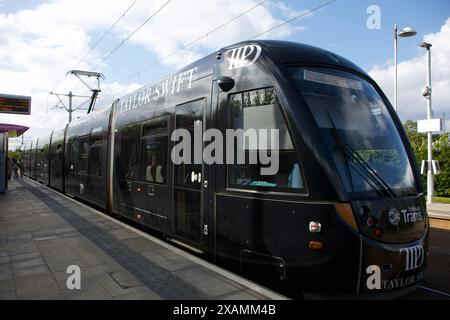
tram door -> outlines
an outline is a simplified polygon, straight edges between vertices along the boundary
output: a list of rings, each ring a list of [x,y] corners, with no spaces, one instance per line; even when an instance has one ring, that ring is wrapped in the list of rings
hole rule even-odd
[[[202,247],[203,222],[202,199],[203,180],[204,174],[202,156],[203,148],[202,143],[195,142],[194,136],[194,132],[202,132],[204,124],[204,116],[205,100],[203,99],[176,106],[176,110],[175,129],[185,129],[177,131],[182,138],[175,144],[179,146],[183,145],[186,148],[180,148],[176,154],[183,159],[191,159],[181,164],[174,164],[174,194],[175,232],[196,247]],[[189,132],[189,143],[185,142],[187,132]]]

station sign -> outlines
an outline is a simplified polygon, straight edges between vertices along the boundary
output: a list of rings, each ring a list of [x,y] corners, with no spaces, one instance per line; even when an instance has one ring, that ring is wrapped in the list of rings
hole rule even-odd
[[[31,97],[27,96],[21,96],[4,94],[0,94],[0,113],[18,114],[27,115],[31,115]]]
[[[418,121],[418,133],[427,133],[431,132],[431,133],[435,132],[439,132],[442,131],[442,120],[440,119],[429,119],[431,120],[426,120]]]

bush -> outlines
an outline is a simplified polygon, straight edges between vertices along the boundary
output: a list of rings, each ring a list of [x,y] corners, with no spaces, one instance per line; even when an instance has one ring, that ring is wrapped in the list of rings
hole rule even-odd
[[[444,133],[445,134],[437,134],[433,135],[433,159],[438,160],[440,164],[441,174],[435,177],[435,196],[450,197],[450,143],[448,134]],[[422,160],[427,160],[427,135],[418,133],[417,130],[417,122],[409,120],[404,125],[404,126],[415,155],[419,168],[421,167]],[[421,176],[425,191],[427,187],[427,176]]]

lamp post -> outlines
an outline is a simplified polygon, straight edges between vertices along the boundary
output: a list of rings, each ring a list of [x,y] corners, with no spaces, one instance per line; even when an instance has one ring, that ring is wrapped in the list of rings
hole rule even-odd
[[[426,54],[427,64],[427,86],[423,91],[423,95],[427,100],[427,118],[428,120],[432,119],[433,115],[432,110],[432,96],[431,73],[431,49],[432,45],[425,42],[419,45],[419,46],[427,50],[427,56]],[[432,133],[428,131],[428,159],[427,182],[427,204],[433,204],[434,186],[434,180],[432,162]]]
[[[394,25],[394,52],[395,74],[394,95],[394,108],[397,113],[398,107],[398,37],[404,37],[402,38],[415,36],[417,33],[415,30],[410,27],[407,27],[398,32],[398,28],[397,25]]]

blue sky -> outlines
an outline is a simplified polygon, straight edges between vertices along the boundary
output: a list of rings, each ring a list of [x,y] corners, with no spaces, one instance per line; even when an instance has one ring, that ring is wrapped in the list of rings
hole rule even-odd
[[[433,73],[436,115],[446,111],[450,119],[450,98],[447,94],[450,83],[450,70],[447,59],[450,55],[450,0],[390,0],[338,0],[330,5],[263,36],[262,39],[280,39],[311,44],[337,53],[354,62],[372,75],[388,96],[392,100],[393,74],[393,26],[396,22],[400,28],[411,26],[418,32],[416,37],[399,39],[399,104],[401,108],[399,114],[402,120],[423,118],[425,104],[420,92],[425,83],[424,50],[415,46],[426,38],[433,42]],[[77,80],[65,76],[132,2],[132,0],[24,0],[18,1],[0,0],[0,77],[0,88],[7,93],[31,95],[34,99],[32,116],[13,119],[24,125],[43,131],[50,125],[59,124],[67,118],[65,112],[48,111],[59,101],[54,97],[47,94],[51,90],[66,92],[73,89],[76,94],[86,94],[82,85],[75,85]],[[321,5],[328,0],[277,1],[270,0],[180,54],[174,56],[136,77],[126,80],[128,76],[160,59],[181,46],[204,34],[263,0],[172,0],[167,6],[108,59],[95,70],[103,73],[106,77],[99,100],[99,105],[109,105],[111,101],[137,88],[175,71],[186,63],[206,55],[223,46],[246,39],[291,18],[299,13]],[[80,65],[77,69],[92,70],[96,64],[150,15],[167,0],[139,0],[129,12]],[[377,5],[381,11],[381,30],[371,30],[367,29],[367,7]],[[0,121],[6,121],[13,118],[2,115]]]
[[[399,40],[399,60],[407,60],[418,54],[414,46],[421,41],[421,36],[438,31],[450,14],[450,1],[444,0],[432,0],[428,1],[420,0],[398,0],[394,1],[380,0],[371,1],[365,0],[343,0],[335,3],[322,12],[316,14],[315,19],[306,19],[298,22],[308,28],[305,32],[301,32],[293,37],[294,41],[304,42],[327,48],[331,50],[336,51],[355,62],[366,70],[370,70],[374,64],[383,64],[389,59],[393,59],[393,25],[397,23],[400,27],[411,26],[418,32],[418,36],[411,38],[404,38]],[[381,8],[381,16],[382,30],[369,30],[366,26],[367,15],[366,10],[368,6],[374,4]],[[297,6],[304,1],[288,1]]]

